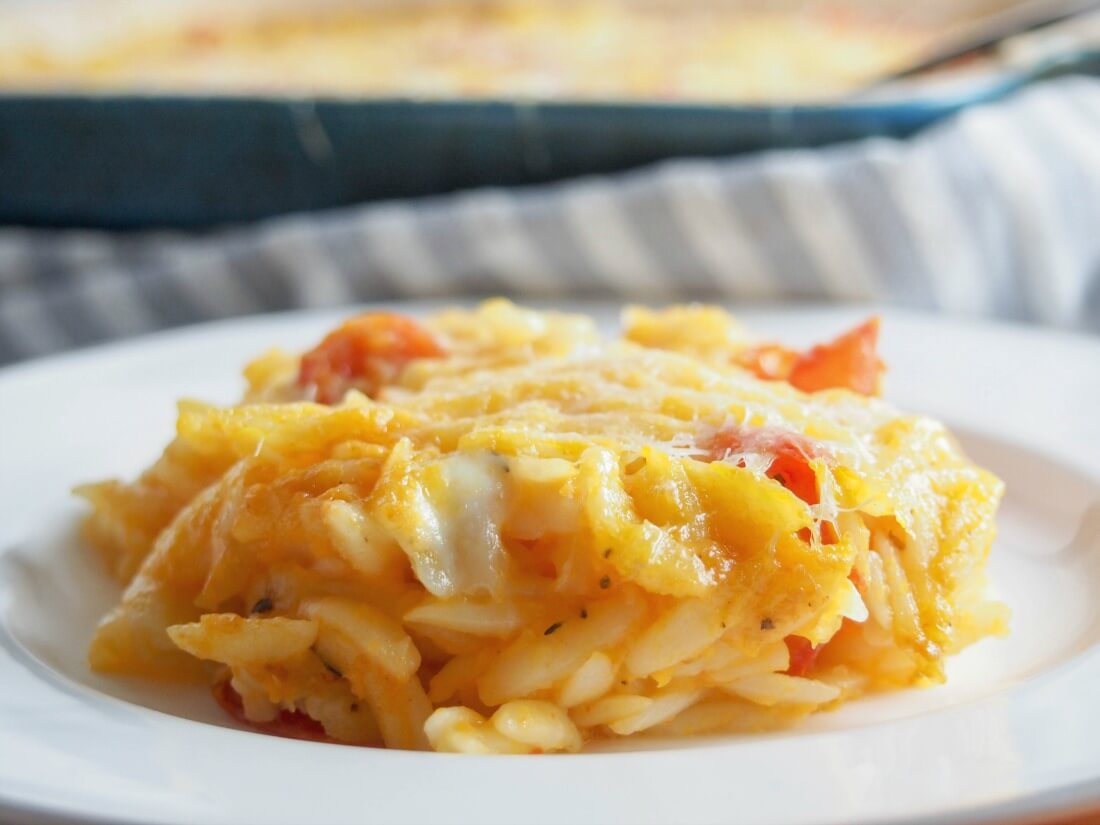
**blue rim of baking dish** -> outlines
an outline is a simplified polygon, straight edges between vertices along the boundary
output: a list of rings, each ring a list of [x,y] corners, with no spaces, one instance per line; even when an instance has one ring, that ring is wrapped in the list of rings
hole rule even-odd
[[[1100,50],[1065,55],[967,89],[904,98],[845,102],[833,105],[736,106],[675,103],[447,101],[126,95],[0,94],[0,224],[123,229],[164,228],[195,229],[380,200],[421,197],[486,186],[518,186],[632,169],[673,157],[729,157],[771,149],[818,147],[870,137],[905,138],[971,105],[993,101],[1039,81],[1066,74],[1100,74]]]

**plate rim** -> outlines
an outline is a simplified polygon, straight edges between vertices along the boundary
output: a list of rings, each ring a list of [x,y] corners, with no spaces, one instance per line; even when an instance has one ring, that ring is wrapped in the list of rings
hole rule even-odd
[[[0,393],[23,377],[38,373],[77,368],[97,359],[110,358],[150,343],[169,348],[185,346],[188,339],[245,326],[258,332],[275,324],[324,323],[328,318],[370,307],[404,308],[408,311],[429,311],[456,301],[382,301],[349,307],[289,311],[245,318],[226,319],[102,344],[87,349],[34,359],[0,369]],[[801,313],[822,314],[833,317],[873,311],[881,313],[887,322],[896,317],[919,324],[928,323],[947,326],[962,332],[991,331],[1037,341],[1056,341],[1076,349],[1083,346],[1081,357],[1100,356],[1100,342],[1080,333],[1048,330],[1014,322],[943,318],[926,313],[869,306],[865,304],[830,304],[770,305],[753,304],[734,308],[735,314],[784,316]],[[1035,815],[1061,815],[1085,804],[1100,806],[1100,765],[1093,777],[1050,787],[1022,798],[971,810],[935,812],[913,818],[892,816],[869,821],[884,825],[912,825],[935,821],[967,825],[991,822],[1029,822]],[[93,823],[119,820],[119,816],[65,810],[44,802],[36,805],[32,800],[12,797],[5,788],[5,777],[0,773],[0,818],[9,814],[38,817],[35,821],[75,821]],[[563,306],[567,309],[609,310],[622,304],[612,301],[541,301],[528,304],[542,307]],[[1081,472],[1084,468],[1060,453],[1056,459],[1070,469]],[[848,731],[815,731],[804,735],[809,737],[841,735]],[[1093,480],[1100,479],[1095,467],[1082,474]],[[3,583],[0,578],[0,611],[5,610]],[[0,561],[13,548],[0,546]],[[0,720],[2,724],[4,699],[0,696]],[[237,364],[230,364],[228,371],[237,374]],[[189,721],[166,715],[176,723]],[[1042,444],[1033,444],[1033,449],[1042,449]],[[0,661],[6,655],[0,646]],[[144,821],[139,816],[126,821]],[[563,757],[544,757],[555,761]],[[164,822],[183,821],[166,818]]]

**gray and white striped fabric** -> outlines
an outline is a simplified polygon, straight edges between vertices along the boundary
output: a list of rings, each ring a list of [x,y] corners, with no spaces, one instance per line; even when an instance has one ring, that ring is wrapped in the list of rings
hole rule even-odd
[[[0,361],[11,361],[171,326],[266,311],[404,298],[501,294],[517,297],[601,297],[656,302],[694,298],[742,301],[871,301],[960,315],[1008,318],[1100,333],[1100,81],[1073,77],[1037,87],[999,104],[975,108],[909,141],[874,140],[817,151],[781,151],[731,160],[683,160],[624,175],[521,190],[494,190],[291,217],[200,236],[159,233],[130,234],[0,228]]]

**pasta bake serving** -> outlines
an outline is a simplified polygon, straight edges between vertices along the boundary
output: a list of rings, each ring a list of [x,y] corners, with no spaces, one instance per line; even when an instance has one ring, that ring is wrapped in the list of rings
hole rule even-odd
[[[106,480],[77,490],[91,504],[85,534],[126,590],[97,629],[90,650],[90,665],[101,673],[204,681],[230,716],[264,732],[352,744],[471,753],[573,752],[597,738],[770,730],[865,693],[944,681],[944,657],[1007,626],[1007,609],[988,597],[985,570],[1002,484],[968,460],[941,423],[897,411],[877,397],[883,368],[876,354],[877,319],[804,352],[757,340],[722,310],[704,306],[625,310],[621,336],[606,340],[586,316],[524,310],[500,300],[419,320],[380,311],[353,317],[301,356],[274,350],[246,366],[247,393],[237,406],[181,402],[176,436],[156,462],[133,483]]]

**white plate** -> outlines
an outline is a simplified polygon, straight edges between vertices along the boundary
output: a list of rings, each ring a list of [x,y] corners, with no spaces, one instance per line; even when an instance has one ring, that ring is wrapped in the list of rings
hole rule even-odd
[[[638,743],[579,756],[478,757],[396,752],[283,740],[233,728],[202,691],[108,679],[87,672],[83,653],[93,625],[118,592],[73,536],[81,508],[66,492],[79,481],[111,475],[132,476],[155,457],[172,432],[174,401],[182,395],[230,402],[239,391],[238,365],[271,345],[304,347],[343,313],[282,316],[208,326],[30,364],[0,373],[0,741],[0,815],[18,819],[170,823],[427,822],[754,822],[759,823],[998,822],[1100,801],[1100,468],[1100,342],[1020,328],[957,323],[886,311],[882,351],[890,366],[887,395],[903,408],[931,413],[951,423],[974,458],[1002,476],[1009,485],[991,565],[996,585],[1015,611],[1010,638],[983,641],[951,662],[948,685],[860,700],[788,732],[763,736]],[[861,309],[797,310],[742,313],[759,331],[796,343],[827,337],[868,313]],[[607,306],[587,306],[607,319]]]

